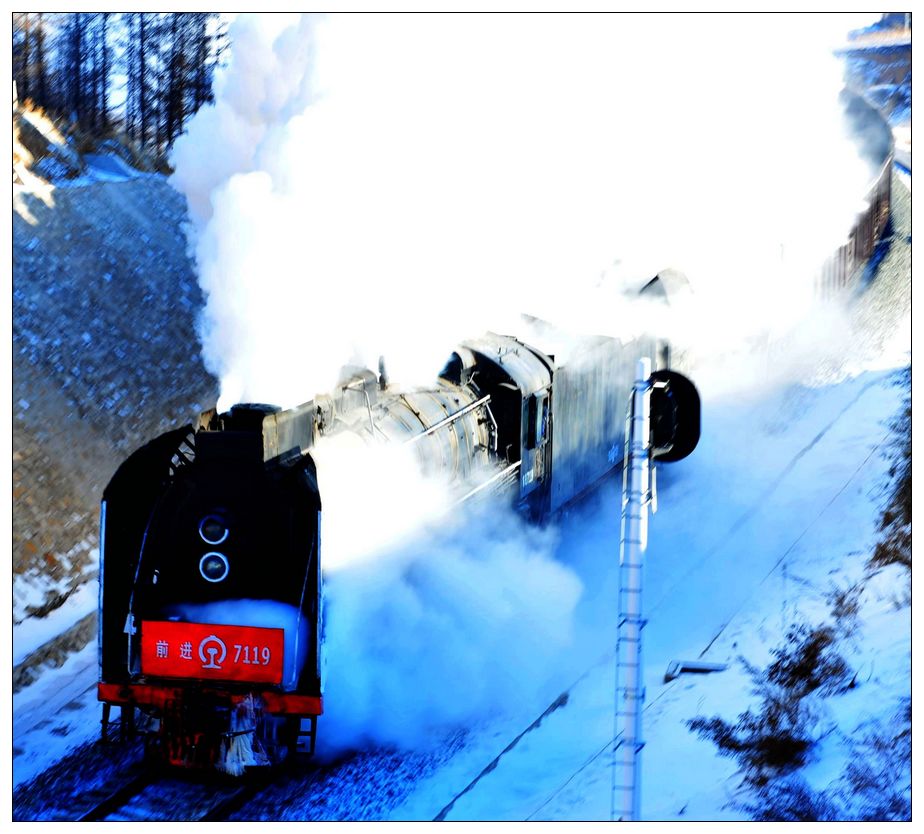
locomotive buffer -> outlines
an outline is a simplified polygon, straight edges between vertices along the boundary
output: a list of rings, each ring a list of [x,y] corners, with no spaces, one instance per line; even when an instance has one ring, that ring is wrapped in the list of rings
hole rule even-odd
[[[675,371],[661,371],[651,374],[651,359],[643,358],[638,361],[635,383],[627,411],[621,523],[616,664],[616,693],[612,779],[611,820],[636,821],[640,819],[640,788],[642,737],[642,711],[645,694],[642,663],[642,631],[646,622],[642,615],[643,555],[647,547],[649,505],[656,511],[653,459],[671,462],[687,456],[697,444],[700,430],[700,406],[698,394],[690,381]]]

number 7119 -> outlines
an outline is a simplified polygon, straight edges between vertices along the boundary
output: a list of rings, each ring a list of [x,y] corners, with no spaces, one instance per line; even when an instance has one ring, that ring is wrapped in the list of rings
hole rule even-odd
[[[268,646],[261,647],[236,644],[234,646],[235,653],[234,658],[234,663],[265,665],[269,664],[271,657],[271,652]]]

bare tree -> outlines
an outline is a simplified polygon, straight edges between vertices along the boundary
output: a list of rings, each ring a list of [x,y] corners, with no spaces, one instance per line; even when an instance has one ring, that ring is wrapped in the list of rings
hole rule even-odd
[[[19,52],[19,73],[17,79],[17,85],[19,98],[24,101],[31,96],[31,85],[32,61],[31,57],[32,47],[31,21],[28,13],[18,13],[22,35],[21,46]]]
[[[161,151],[182,133],[191,115],[212,98],[212,77],[225,41],[225,34],[217,13],[83,12],[79,13],[14,13],[13,18],[13,72],[20,99],[31,98],[35,103],[79,123],[92,132],[108,131],[119,120],[130,138]],[[124,104],[113,106],[113,84],[125,84]]]
[[[38,13],[34,29],[34,48],[29,52],[32,61],[34,85],[30,83],[30,93],[34,89],[34,97],[37,102],[44,105],[48,103],[48,92],[46,58],[45,37],[45,17],[44,13]]]

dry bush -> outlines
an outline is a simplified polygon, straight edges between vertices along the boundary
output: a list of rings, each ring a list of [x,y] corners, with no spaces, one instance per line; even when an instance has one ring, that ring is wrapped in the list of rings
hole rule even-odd
[[[852,672],[835,648],[837,634],[834,629],[828,625],[811,628],[803,624],[790,627],[785,645],[772,650],[775,660],[767,668],[764,674],[767,682],[775,685],[791,693],[792,697],[800,699],[815,691],[822,695],[838,694],[847,690],[853,685]]]
[[[739,716],[734,725],[718,717],[709,718],[699,717],[688,721],[688,726],[702,737],[713,741],[721,754],[738,760],[744,772],[745,782],[754,787],[764,786],[774,777],[791,771],[805,764],[814,740],[808,731],[809,717],[798,701],[788,700],[784,697],[772,697],[764,700],[759,711],[755,713],[749,710]]]
[[[856,583],[847,587],[833,587],[826,598],[830,606],[836,629],[842,636],[849,637],[855,633],[858,627],[857,618],[860,607],[860,597],[864,587],[861,583]]]
[[[805,699],[814,692],[821,696],[843,692],[854,685],[855,676],[835,648],[836,631],[828,626],[809,627],[803,624],[790,627],[785,644],[772,651],[774,660],[762,671],[742,660],[755,685],[755,692],[762,698],[759,710],[743,712],[734,724],[717,717],[698,717],[687,722],[690,729],[715,743],[720,754],[737,759],[742,767],[745,783],[755,788],[763,788],[773,779],[791,772],[805,764],[816,739],[813,734],[813,714]]]
[[[893,564],[897,564],[911,570],[911,532],[909,527],[901,527],[897,526],[890,528],[885,538],[877,544],[870,562],[873,567],[882,567]]]
[[[94,153],[96,148],[96,139],[93,134],[85,130],[78,125],[74,125],[69,128],[68,133],[75,151],[81,156],[90,153]]]
[[[883,513],[880,526],[884,536],[877,545],[869,563],[873,567],[881,567],[891,564],[899,564],[911,571],[911,518],[912,486],[911,463],[911,401],[908,393],[902,412],[892,425],[897,437],[892,445],[893,462],[889,472],[893,482],[893,491],[888,505]],[[902,372],[899,383],[911,390],[911,367]]]
[[[752,820],[764,822],[774,821],[789,822],[827,822],[844,820],[844,810],[825,791],[815,791],[803,780],[796,776],[769,784],[758,793],[754,801],[742,803],[740,808],[748,813]]]
[[[853,818],[866,821],[911,820],[911,704],[910,697],[901,698],[899,709],[888,727],[883,727],[876,721],[860,740],[851,745],[851,756],[842,779],[842,796],[853,806]]]

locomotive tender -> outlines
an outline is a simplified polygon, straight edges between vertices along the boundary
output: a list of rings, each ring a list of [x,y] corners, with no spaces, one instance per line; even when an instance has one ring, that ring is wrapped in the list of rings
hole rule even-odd
[[[248,765],[272,764],[292,755],[303,737],[313,752],[318,718],[322,712],[321,491],[311,449],[323,438],[347,432],[368,442],[404,443],[417,456],[423,471],[449,475],[460,501],[512,502],[533,520],[549,519],[623,461],[626,410],[638,358],[651,357],[656,368],[668,364],[668,348],[648,336],[625,343],[606,337],[583,338],[564,361],[514,337],[491,334],[458,346],[433,386],[408,391],[369,370],[349,369],[335,391],[285,412],[267,405],[237,404],[226,413],[203,412],[197,424],[163,434],[134,453],[120,467],[105,490],[101,507],[100,578],[100,684],[105,738],[113,705],[121,707],[123,732],[133,729],[136,708],[154,718],[153,749],[170,764],[240,773]]]

